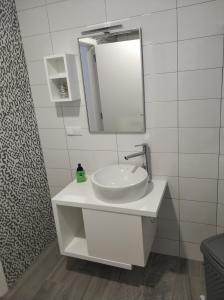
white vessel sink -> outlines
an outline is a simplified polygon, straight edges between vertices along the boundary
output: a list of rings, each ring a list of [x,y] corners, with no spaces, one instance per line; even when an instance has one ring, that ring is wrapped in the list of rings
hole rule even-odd
[[[96,171],[91,177],[92,186],[95,193],[96,197],[103,201],[116,202],[126,202],[135,201],[139,199],[145,195],[147,190],[148,182],[148,175],[145,169],[132,165],[120,164],[122,165],[113,165],[105,167]]]

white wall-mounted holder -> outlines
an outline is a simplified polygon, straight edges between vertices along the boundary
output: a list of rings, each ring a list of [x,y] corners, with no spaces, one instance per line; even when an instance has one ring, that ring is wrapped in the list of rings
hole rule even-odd
[[[79,100],[80,99],[78,79],[76,67],[75,55],[71,54],[62,54],[60,55],[55,55],[44,57],[44,61],[47,80],[50,97],[51,102],[62,102]]]

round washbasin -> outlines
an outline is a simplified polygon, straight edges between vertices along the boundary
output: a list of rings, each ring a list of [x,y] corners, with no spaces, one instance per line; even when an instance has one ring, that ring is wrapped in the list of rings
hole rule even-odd
[[[125,202],[134,201],[139,199],[145,195],[147,189],[148,181],[148,175],[145,169],[137,166],[131,165],[122,164],[118,165],[113,165],[105,167],[96,171],[91,177],[92,186],[95,193],[96,197],[103,201],[116,202]]]

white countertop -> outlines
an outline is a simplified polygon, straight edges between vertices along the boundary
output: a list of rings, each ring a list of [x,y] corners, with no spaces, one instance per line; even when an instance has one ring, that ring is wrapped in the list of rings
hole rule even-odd
[[[166,188],[167,182],[165,179],[153,179],[151,183],[149,183],[148,192],[144,197],[138,200],[131,202],[121,203],[113,202],[105,202],[98,199],[95,195],[89,178],[86,182],[81,183],[77,183],[74,181],[71,183],[55,196],[52,199],[53,204],[78,207],[98,210],[114,212],[151,217],[157,217],[164,193]]]

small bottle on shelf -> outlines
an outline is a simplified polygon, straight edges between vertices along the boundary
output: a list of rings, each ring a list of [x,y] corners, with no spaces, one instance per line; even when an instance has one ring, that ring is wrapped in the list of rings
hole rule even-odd
[[[75,175],[77,183],[84,182],[87,180],[84,169],[83,168],[81,165],[81,163],[79,163],[76,171],[76,177]]]

